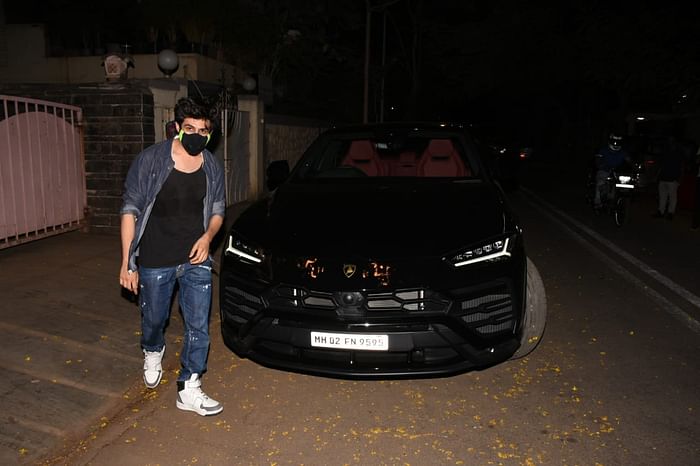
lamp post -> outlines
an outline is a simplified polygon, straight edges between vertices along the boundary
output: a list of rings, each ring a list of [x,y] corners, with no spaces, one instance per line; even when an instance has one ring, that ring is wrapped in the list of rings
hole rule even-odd
[[[364,76],[363,106],[363,123],[368,123],[368,111],[369,89],[369,76],[370,54],[371,24],[371,16],[372,8],[370,0],[366,0],[366,18],[365,51]]]
[[[373,11],[382,11],[383,15],[382,22],[382,75],[380,94],[381,109],[380,110],[380,121],[384,120],[384,111],[385,79],[384,79],[386,59],[386,24],[387,8],[401,0],[385,0],[376,5],[372,5],[372,0],[366,0],[366,18],[365,41],[364,83],[363,108],[363,123],[368,123],[369,91],[370,57],[371,45],[371,20]]]
[[[179,59],[177,55],[173,50],[169,49],[163,49],[158,55],[158,68],[164,73],[167,78],[171,77],[174,72],[178,69],[179,63]]]
[[[241,84],[244,89],[248,92],[250,93],[251,92],[256,88],[257,84],[256,80],[252,77],[248,76],[243,79],[243,80]]]

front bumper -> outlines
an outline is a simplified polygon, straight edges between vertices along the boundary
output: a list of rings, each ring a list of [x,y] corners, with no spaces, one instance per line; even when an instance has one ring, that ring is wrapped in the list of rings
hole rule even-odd
[[[446,290],[411,288],[398,290],[327,292],[284,284],[271,284],[236,270],[235,267],[222,267],[220,292],[222,336],[227,346],[239,355],[266,366],[299,372],[352,378],[405,377],[449,375],[506,361],[518,349],[520,324],[523,315],[524,281],[503,277],[489,277],[478,285]],[[311,331],[350,334],[380,334],[388,336],[388,351],[377,351],[322,348],[311,345]]]

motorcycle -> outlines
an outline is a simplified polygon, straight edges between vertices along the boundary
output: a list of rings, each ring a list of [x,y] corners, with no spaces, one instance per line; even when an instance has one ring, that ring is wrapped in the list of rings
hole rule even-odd
[[[604,182],[600,187],[600,196],[601,204],[597,208],[594,203],[596,184],[596,172],[592,171],[589,175],[588,180],[588,203],[595,208],[598,215],[601,212],[610,214],[614,217],[615,224],[619,227],[628,223],[630,214],[630,204],[638,189],[642,170],[641,164],[632,164],[628,163],[610,171]]]

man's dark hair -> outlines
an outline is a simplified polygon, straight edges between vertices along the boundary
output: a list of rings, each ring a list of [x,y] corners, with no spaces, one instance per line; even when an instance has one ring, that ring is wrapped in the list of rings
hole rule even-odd
[[[175,121],[181,126],[185,118],[202,119],[210,121],[210,130],[212,130],[218,125],[218,110],[216,105],[212,105],[207,101],[196,101],[192,98],[188,97],[180,98],[175,107]]]

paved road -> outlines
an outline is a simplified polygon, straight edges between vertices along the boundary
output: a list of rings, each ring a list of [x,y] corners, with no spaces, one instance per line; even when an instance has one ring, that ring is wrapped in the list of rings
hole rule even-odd
[[[33,463],[58,448],[81,441],[93,427],[102,425],[139,394],[128,391],[135,386],[139,388],[143,361],[139,346],[139,312],[136,304],[123,294],[118,282],[120,244],[117,236],[95,235],[75,231],[0,250],[0,339],[3,343],[0,365],[5,375],[0,381],[0,464]],[[235,218],[242,206],[236,205],[229,208],[229,219]],[[176,311],[171,318],[172,328],[180,326],[180,316]],[[171,333],[173,344],[177,339],[174,329]]]
[[[72,232],[0,251],[0,339],[3,343],[3,350],[0,354],[0,365],[5,376],[0,379],[0,412],[0,464],[13,464],[19,459],[32,459],[91,427],[96,412],[109,416],[122,406],[124,392],[139,375],[138,339],[133,335],[138,329],[137,310],[134,305],[121,297],[118,282],[114,278],[119,262],[119,247],[118,238]]]
[[[167,374],[158,390],[146,390],[141,386],[136,311],[114,288],[116,265],[112,239],[73,234],[0,253],[1,272],[14,263],[18,270],[3,292],[2,337],[26,342],[0,360],[10,375],[1,400],[5,414],[22,396],[22,404],[2,427],[3,459],[34,463],[50,444],[56,447],[42,464],[144,465],[149,464],[277,465],[378,464],[520,464],[687,465],[700,455],[697,388],[700,383],[700,336],[664,304],[642,289],[654,280],[625,262],[626,279],[603,260],[614,253],[548,208],[567,207],[565,196],[552,197],[545,188],[512,196],[525,228],[527,249],[541,270],[547,291],[550,313],[544,340],[530,357],[454,377],[418,380],[356,382],[293,374],[260,367],[229,352],[220,339],[217,315],[213,315],[210,371],[204,379],[206,392],[225,403],[222,415],[206,419],[174,408],[177,353],[169,350],[165,360]],[[697,286],[675,267],[698,255],[699,234],[692,235],[678,223],[652,223],[638,203],[645,228],[623,232],[608,227],[582,209],[571,218],[614,239],[614,245],[634,245],[631,252],[650,251],[643,261],[695,295]],[[66,404],[54,418],[37,414],[51,405],[48,386],[78,392],[78,403],[59,401]],[[663,285],[651,288],[690,317],[694,306]],[[69,265],[20,271],[27,264],[40,264],[50,250]],[[182,325],[175,312],[168,335],[169,348],[178,348]],[[58,357],[62,348],[87,349],[79,363],[75,352]],[[73,261],[70,247],[87,251]],[[32,373],[22,365],[44,361]],[[35,309],[54,310],[30,319]],[[52,289],[48,277],[55,276],[60,285]],[[92,396],[99,402],[82,406]],[[69,387],[71,379],[82,385]]]

